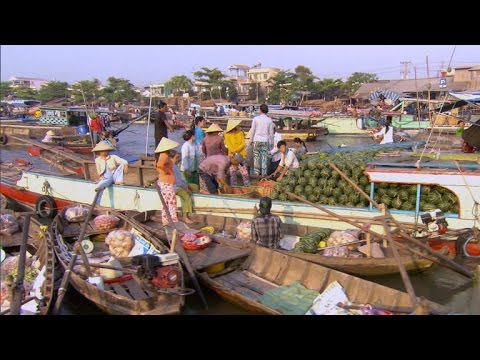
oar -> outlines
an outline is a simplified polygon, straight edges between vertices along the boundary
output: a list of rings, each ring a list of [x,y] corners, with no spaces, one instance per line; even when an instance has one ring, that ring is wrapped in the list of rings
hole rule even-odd
[[[18,263],[17,272],[17,278],[13,286],[12,292],[12,296],[11,315],[19,315],[24,291],[24,282],[26,259],[26,254],[28,238],[29,230],[30,220],[32,213],[27,213],[24,220],[23,229],[23,234],[22,241],[20,249],[20,255]]]
[[[470,270],[453,261],[446,256],[435,251],[418,240],[407,234],[400,223],[395,219],[391,215],[387,210],[388,217],[390,222],[391,220],[397,227],[401,229],[400,235],[404,238],[433,255],[444,261],[457,270],[458,272],[471,278],[473,277],[473,272]],[[352,186],[365,198],[374,206],[381,211],[382,209],[379,204],[368,195],[355,183],[332,163],[328,164],[345,180]]]
[[[205,309],[208,309],[208,305],[194,271],[191,265],[187,255],[181,244],[176,243],[175,250],[177,252],[185,266],[204,305]],[[163,210],[166,213],[170,227],[175,231],[176,229],[172,219],[166,203],[161,192],[158,182],[155,182],[156,189],[163,206]]]
[[[71,273],[76,263],[78,252],[80,252],[82,259],[82,261],[86,269],[88,276],[92,276],[92,272],[89,265],[88,259],[81,245],[81,241],[82,241],[87,229],[89,221],[91,217],[96,203],[99,196],[106,187],[101,187],[96,189],[95,188],[96,193],[93,201],[88,212],[84,223],[81,230],[79,237],[74,246],[74,251],[70,261],[68,269],[65,272],[58,290],[58,296],[53,309],[53,314],[57,314],[60,308],[67,289],[67,286],[70,279]]]

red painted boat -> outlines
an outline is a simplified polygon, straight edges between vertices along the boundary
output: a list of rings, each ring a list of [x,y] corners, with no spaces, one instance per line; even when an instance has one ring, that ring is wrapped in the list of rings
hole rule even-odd
[[[428,240],[429,245],[435,250],[439,250],[443,248],[444,247],[448,247],[450,255],[451,254],[456,254],[455,246],[456,242],[455,240],[448,240],[434,239],[430,239],[432,240]],[[466,248],[468,255],[473,256],[480,256],[480,241],[471,241],[467,244]]]

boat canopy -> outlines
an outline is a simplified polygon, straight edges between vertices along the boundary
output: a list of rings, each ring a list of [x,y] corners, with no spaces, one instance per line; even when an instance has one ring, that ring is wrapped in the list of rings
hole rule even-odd
[[[386,98],[391,100],[394,102],[396,102],[402,95],[399,94],[390,90],[381,90],[371,93],[368,97],[369,102],[378,98],[382,95]]]

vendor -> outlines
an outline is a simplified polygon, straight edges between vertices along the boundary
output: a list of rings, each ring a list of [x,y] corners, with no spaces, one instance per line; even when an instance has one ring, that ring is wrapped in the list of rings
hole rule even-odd
[[[230,186],[226,181],[226,174],[232,164],[237,164],[237,161],[233,157],[229,157],[225,155],[213,155],[206,158],[199,166],[200,192],[204,194],[218,194],[219,186],[221,184],[225,193],[232,193],[232,190]]]
[[[42,143],[53,143],[57,140],[56,139],[64,138],[61,136],[56,136],[54,131],[52,130],[48,130],[45,136],[42,140]]]
[[[233,187],[237,185],[237,171],[242,177],[244,187],[245,186],[250,186],[250,181],[248,171],[244,161],[247,155],[245,138],[243,132],[239,126],[242,120],[237,120],[229,119],[225,133],[225,144],[227,148],[229,157],[234,157],[236,160],[236,165],[232,164],[229,169],[230,177],[230,183]],[[241,155],[235,158],[235,154]]]
[[[299,163],[293,150],[287,148],[285,141],[282,140],[277,143],[277,147],[281,153],[281,157],[280,162],[276,170],[270,176],[277,181],[281,181],[289,169],[294,169],[299,168]]]

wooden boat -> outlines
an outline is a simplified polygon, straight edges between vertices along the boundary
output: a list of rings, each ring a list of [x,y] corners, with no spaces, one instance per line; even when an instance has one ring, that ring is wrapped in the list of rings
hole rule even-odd
[[[274,251],[282,252],[281,253],[344,272],[359,276],[373,276],[395,274],[399,273],[398,267],[390,247],[381,247],[386,257],[382,258],[362,257],[358,258],[344,257],[323,256],[321,252],[314,254],[299,252],[295,252],[288,247],[289,250],[279,249]],[[221,244],[227,248],[235,247],[243,249],[252,246],[251,244],[220,235],[218,233],[237,234],[237,227],[243,219],[237,217],[233,214],[228,214],[224,216],[203,215],[193,214],[192,218],[196,221],[195,228],[199,230],[205,226],[213,226],[217,234],[213,237],[214,241]],[[413,255],[409,252],[405,250],[400,250],[401,260],[407,271],[417,272],[429,269],[433,264],[433,262],[419,256]],[[160,223],[158,223],[159,215],[155,215],[155,212],[139,213],[135,218],[145,223],[144,225],[155,231],[162,240],[166,240],[166,234],[164,234]],[[319,228],[307,226],[307,227],[290,224],[282,224],[282,230],[284,235],[291,236],[297,236],[307,234],[319,230]],[[202,251],[195,251],[193,252],[188,252],[189,256],[198,256]],[[216,264],[209,255],[209,265]],[[193,258],[192,263],[199,262]],[[337,222],[333,218],[331,222]],[[219,260],[216,262],[223,262]]]
[[[144,278],[136,275],[128,275],[110,280],[105,280],[104,289],[88,282],[85,270],[82,271],[83,266],[75,265],[71,274],[70,282],[77,291],[103,311],[109,314],[138,315],[158,315],[179,314],[184,302],[184,295],[179,295],[184,283],[182,265],[177,261],[173,264],[154,268],[174,273],[176,277],[172,288],[157,288]],[[54,237],[54,249],[61,266],[67,270],[72,254],[73,242],[80,234],[80,223],[69,223],[64,217],[65,209],[56,216],[52,224],[52,230]],[[147,234],[140,232],[139,233],[158,253],[167,253],[169,249]],[[103,242],[96,242],[88,260],[93,264],[93,258],[102,254],[108,254],[108,246]],[[105,234],[112,230],[97,230],[90,221],[86,232],[86,236]],[[121,219],[116,229],[126,230],[130,232],[135,228],[129,221]],[[131,258],[120,258],[123,264],[127,266],[131,263]],[[94,215],[106,214],[106,212],[97,210]],[[115,215],[115,211],[108,214]]]
[[[27,243],[27,252],[30,256],[26,263],[30,263],[29,268],[34,269],[37,274],[42,270],[44,279],[40,287],[40,292],[41,298],[31,296],[26,293],[26,298],[23,302],[29,314],[46,315],[50,314],[51,307],[54,297],[54,289],[55,281],[58,280],[59,273],[57,272],[55,256],[53,248],[53,243],[49,232],[44,229],[38,217],[32,216],[30,220],[28,240]],[[9,236],[0,234],[0,243],[2,248],[11,256],[17,255],[22,242],[23,234],[24,216],[20,214],[19,221],[21,230]],[[10,201],[10,205],[14,205],[13,209],[23,212],[33,212],[33,208]],[[7,274],[2,268],[2,283]],[[2,314],[8,313],[10,311],[4,310]],[[36,312],[32,311],[36,306]]]
[[[297,281],[306,288],[321,293],[333,282],[337,281],[344,289],[350,302],[360,304],[370,304],[375,307],[392,309],[410,307],[410,298],[406,293],[396,290],[331,269],[293,257],[283,253],[262,247],[255,247],[247,258],[243,262],[238,259],[225,264],[225,270],[216,274],[209,274],[205,271],[199,270],[201,281],[223,298],[248,310],[264,314],[281,315],[279,311],[260,302],[260,297],[269,291],[280,286],[289,285]],[[441,305],[427,301],[429,309],[435,313],[446,313],[447,309]]]

